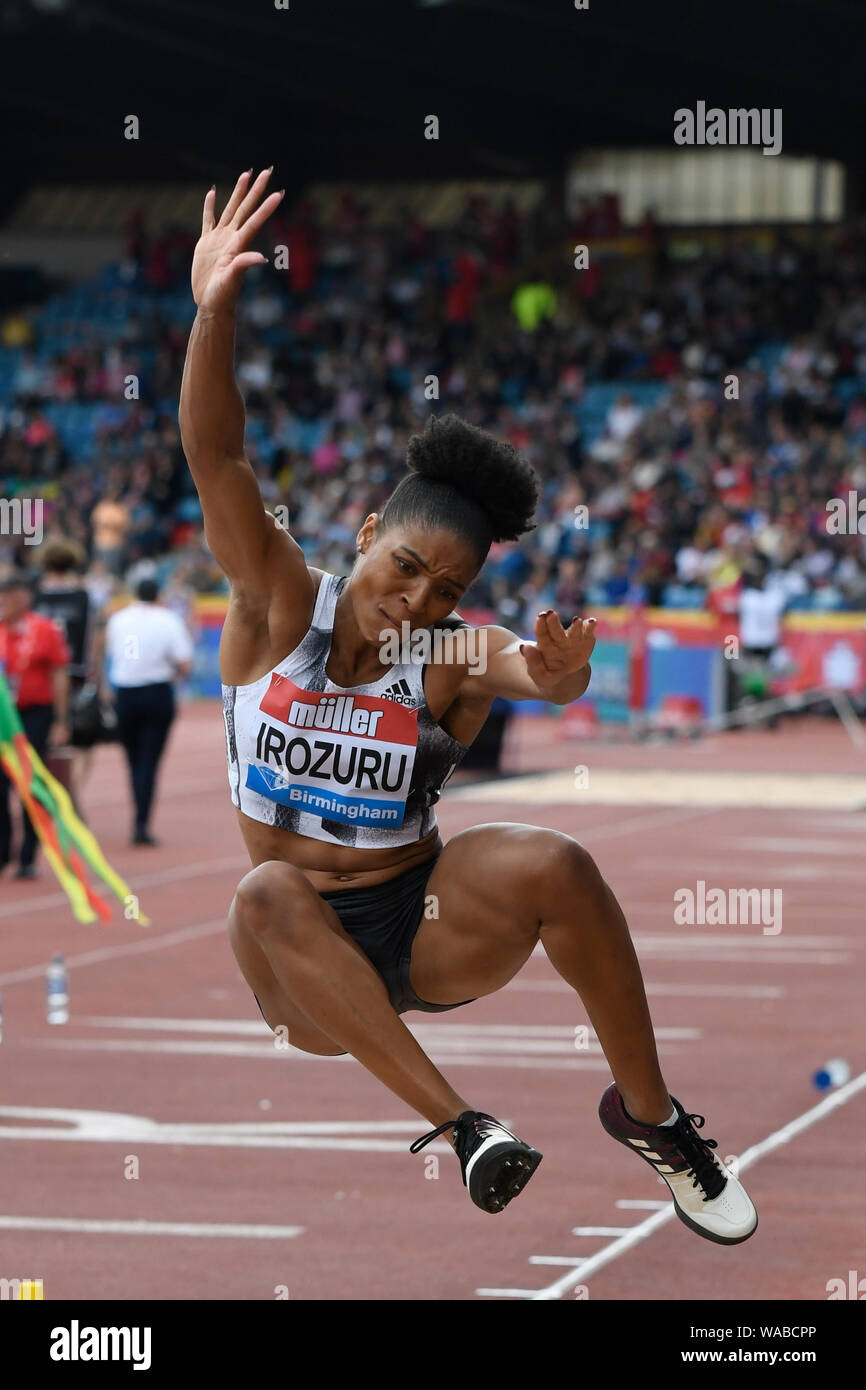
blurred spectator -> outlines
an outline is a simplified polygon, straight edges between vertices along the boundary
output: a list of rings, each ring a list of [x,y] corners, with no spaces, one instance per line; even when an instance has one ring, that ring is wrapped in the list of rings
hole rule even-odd
[[[35,610],[53,620],[63,633],[69,652],[69,745],[74,749],[70,791],[78,807],[97,736],[92,727],[87,728],[75,718],[75,707],[86,683],[99,685],[99,674],[94,668],[91,650],[100,611],[94,604],[82,578],[86,559],[83,547],[73,541],[52,541],[43,546],[37,556],[43,567],[34,602]]]
[[[192,669],[193,646],[188,631],[178,615],[158,603],[159,589],[155,579],[142,579],[137,588],[137,600],[113,613],[106,624],[105,649],[108,662],[108,679],[115,692],[119,736],[127,758],[135,811],[132,844],[154,846],[158,844],[148,831],[158,769],[175,712],[173,684],[178,677],[185,677]]]
[[[613,246],[577,275],[561,251],[589,227],[596,238],[621,231],[617,201],[600,198],[571,224],[551,200],[530,219],[514,204],[474,194],[453,228],[430,228],[411,206],[396,226],[379,228],[356,195],[346,194],[325,226],[311,200],[274,217],[267,240],[290,248],[289,267],[250,270],[239,306],[236,359],[247,405],[246,447],[269,508],[281,504],[310,563],[337,570],[351,565],[357,518],[379,509],[403,469],[407,440],[433,410],[454,410],[526,452],[543,482],[537,529],[514,544],[496,547],[467,600],[529,630],[538,607],[559,606],[558,589],[590,607],[625,601],[690,603],[733,614],[751,561],[768,561],[766,588],[783,592],[789,607],[866,607],[866,536],[827,534],[827,500],[866,492],[866,237],[856,224],[827,230],[810,246],[787,231],[734,239],[685,259],[667,256],[664,233],[651,215],[638,234],[646,254],[617,256]],[[176,403],[192,307],[188,287],[189,234],[172,229],[154,238],[139,216],[127,226],[127,267],[92,284],[23,314],[0,380],[0,477],[5,495],[44,498],[47,539],[71,538],[89,549],[88,591],[102,603],[125,574],[177,575],[184,592],[225,593],[225,583],[203,544],[201,513],[178,440]],[[22,543],[0,535],[6,560],[33,562]],[[131,370],[141,378],[141,399],[127,401],[120,384]],[[573,524],[578,502],[588,508],[588,525]],[[738,395],[725,391],[730,373],[736,376]]]
[[[103,564],[110,573],[119,574],[123,565],[126,539],[132,524],[128,507],[121,501],[119,488],[114,488],[94,509],[91,519],[93,534],[93,548],[94,558]]]
[[[766,561],[754,559],[746,572],[739,598],[741,681],[750,698],[769,699],[772,661],[782,635],[782,617],[786,604],[785,594],[777,587],[767,587],[768,565]],[[771,729],[778,726],[778,718],[774,715],[769,722]]]

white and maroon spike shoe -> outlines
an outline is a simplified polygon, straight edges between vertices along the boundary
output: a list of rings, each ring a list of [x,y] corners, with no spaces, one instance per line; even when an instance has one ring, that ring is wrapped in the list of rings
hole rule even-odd
[[[655,1126],[638,1123],[628,1115],[616,1086],[611,1084],[602,1096],[598,1115],[607,1133],[648,1162],[667,1184],[673,1197],[676,1214],[685,1225],[708,1240],[725,1245],[738,1244],[748,1239],[758,1226],[757,1212],[743,1186],[712,1151],[718,1142],[704,1138],[696,1132],[705,1124],[704,1116],[687,1113],[674,1096],[670,1098],[680,1118],[671,1126]]]

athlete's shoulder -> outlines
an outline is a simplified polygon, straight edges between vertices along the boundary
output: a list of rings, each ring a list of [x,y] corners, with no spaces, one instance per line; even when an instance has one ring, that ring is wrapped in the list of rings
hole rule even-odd
[[[463,628],[468,628],[472,626],[467,620],[463,618],[456,611],[431,625],[435,629],[451,631]]]
[[[314,567],[308,565],[308,570],[313,583],[313,590],[314,596],[318,594],[323,579],[332,577],[329,573]]]

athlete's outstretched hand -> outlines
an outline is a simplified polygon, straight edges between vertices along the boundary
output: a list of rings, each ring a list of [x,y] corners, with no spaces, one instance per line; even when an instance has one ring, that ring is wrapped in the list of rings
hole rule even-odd
[[[267,219],[278,206],[284,195],[284,190],[269,195],[260,202],[272,172],[272,168],[261,172],[251,185],[252,170],[241,174],[219,220],[215,220],[216,191],[213,187],[205,197],[202,224],[202,233],[194,252],[191,275],[193,296],[198,308],[212,312],[233,307],[238,295],[245,269],[251,266],[266,263],[267,257],[248,248]]]
[[[536,646],[521,644],[520,648],[530,676],[541,692],[552,689],[587,665],[595,644],[596,618],[581,619],[575,618],[566,631],[555,611],[547,610],[538,615],[534,627]]]

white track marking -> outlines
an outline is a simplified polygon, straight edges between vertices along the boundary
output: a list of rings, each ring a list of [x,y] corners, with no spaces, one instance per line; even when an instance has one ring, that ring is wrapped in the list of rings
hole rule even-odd
[[[863,943],[849,937],[809,937],[792,934],[773,936],[764,935],[759,926],[754,929],[755,934],[707,934],[705,927],[685,927],[679,934],[654,934],[631,932],[632,940],[638,955],[656,959],[663,957],[673,961],[712,963],[737,963],[787,965],[807,964],[831,966],[850,963],[854,957],[851,950],[825,949],[843,942],[858,949]],[[543,946],[539,941],[533,949],[532,956],[547,960]]]
[[[407,1025],[432,1061],[453,1065],[494,1066],[522,1069],[608,1070],[602,1049],[589,1024],[585,1045],[576,1049],[574,1025],[516,1025],[422,1022]],[[272,1060],[354,1062],[350,1055],[330,1057],[307,1053],[290,1045],[278,1047],[261,1020],[155,1018],[151,1017],[87,1017],[76,1021],[78,1026],[125,1031],[213,1034],[212,1040],[196,1041],[177,1038],[157,1041],[133,1041],[122,1038],[107,1041],[60,1037],[29,1039],[24,1045],[65,1051],[140,1052],[213,1057],[230,1056]],[[699,1041],[702,1030],[689,1027],[659,1027],[655,1035],[662,1053],[670,1051],[666,1044]]]
[[[786,939],[782,933],[775,936],[765,935],[757,928],[751,933],[720,932],[714,927],[708,932],[705,927],[685,926],[679,931],[668,933],[652,933],[637,931],[630,933],[637,950],[675,949],[684,946],[697,949],[740,948],[746,947],[756,951],[777,952],[793,948],[800,950],[850,949],[862,943],[854,936],[788,934]],[[547,958],[543,946],[539,941],[533,949],[533,956]]]
[[[476,1294],[501,1298],[527,1298],[529,1292],[524,1289],[480,1288],[476,1290]]]
[[[742,999],[750,998],[773,999],[785,997],[786,990],[780,986],[766,985],[685,984],[645,982],[644,988],[647,995],[681,997],[728,997]],[[518,977],[503,988],[507,990],[519,990],[531,992],[545,992],[574,993],[573,988],[562,979],[530,981]]]
[[[0,1139],[52,1142],[92,1142],[197,1147],[294,1149],[407,1154],[408,1140],[416,1138],[424,1121],[259,1122],[243,1123],[161,1123],[146,1116],[104,1111],[24,1107],[0,1107],[0,1121],[34,1121],[19,1125],[0,1123]],[[445,1154],[454,1152],[446,1141],[435,1141],[426,1148],[429,1153]],[[403,1138],[383,1138],[383,1134],[403,1135]]]
[[[585,1259],[576,1257],[560,1256],[545,1256],[529,1256],[529,1263],[535,1265],[549,1265],[578,1267],[585,1263]]]
[[[135,875],[134,882],[130,880],[130,887],[136,891],[143,887],[149,887],[201,877],[209,877],[222,872],[235,872],[239,869],[250,868],[249,856],[224,856],[215,859],[153,871],[149,874]],[[68,899],[64,893],[59,892],[37,898],[28,898],[0,907],[0,918],[17,918],[26,913],[33,913],[58,907],[68,908]],[[104,929],[110,929],[110,925],[106,924]]]
[[[38,1039],[24,1045],[50,1050],[121,1053],[140,1053],[174,1055],[193,1055],[215,1058],[229,1056],[239,1058],[328,1063],[357,1064],[351,1055],[326,1056],[304,1052],[294,1048],[277,1049],[272,1043],[205,1041],[136,1041],[121,1039],[102,1042],[71,1038],[67,1040]],[[609,1066],[603,1056],[579,1057],[575,1055],[573,1060],[555,1056],[493,1055],[473,1051],[470,1044],[465,1050],[439,1049],[432,1043],[426,1048],[430,1060],[445,1062],[451,1067],[461,1066],[496,1067],[515,1069],[578,1070],[609,1073]],[[658,1047],[661,1055],[669,1055],[676,1045],[662,1044]]]
[[[249,1239],[290,1239],[301,1235],[305,1228],[292,1226],[198,1223],[177,1223],[142,1220],[102,1220],[38,1217],[0,1216],[0,1229],[13,1230],[78,1232],[78,1233],[192,1237],[223,1237]]]
[[[571,1234],[575,1236],[609,1236],[614,1237],[628,1233],[633,1228],[629,1227],[599,1226],[578,1226],[573,1228]]]
[[[581,1267],[577,1278],[572,1274],[564,1275],[552,1284],[540,1290],[510,1290],[486,1288],[475,1290],[478,1295],[521,1298],[533,1301],[551,1301],[559,1298],[578,1283],[583,1283],[592,1275],[650,1236],[653,1232],[675,1217],[673,1202],[665,1203],[665,1209],[659,1209],[596,1254],[589,1256]],[[844,1104],[866,1087],[865,1071],[814,1106],[763,1140],[745,1150],[739,1157],[738,1172],[743,1172],[767,1154],[787,1143]]]
[[[439,1022],[407,1024],[409,1031],[421,1040],[447,1045],[463,1046],[467,1040],[499,1047],[530,1040],[545,1046],[558,1046],[559,1042],[567,1040],[570,1049],[574,1049],[574,1028],[569,1025],[535,1025]],[[86,1017],[75,1021],[82,1026],[166,1032],[191,1032],[224,1034],[267,1035],[269,1031],[263,1022],[254,1020],[123,1017]],[[702,1037],[701,1030],[689,1027],[670,1027],[655,1029],[657,1039],[694,1041]],[[596,1037],[593,1027],[586,1025],[590,1037]]]
[[[172,931],[154,935],[151,928],[141,928],[148,936],[126,944],[103,948],[65,957],[65,963],[68,970],[80,969],[86,966],[110,960],[163,949],[225,930],[226,922],[224,917]],[[45,961],[37,965],[9,972],[0,976],[0,987],[45,976]]]

